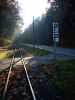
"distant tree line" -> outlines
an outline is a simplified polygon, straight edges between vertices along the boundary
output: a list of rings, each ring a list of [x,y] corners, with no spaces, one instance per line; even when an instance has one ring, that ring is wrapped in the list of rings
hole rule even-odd
[[[25,30],[24,35],[23,33],[20,37],[20,41],[27,43],[42,44],[51,45],[53,43],[52,34],[52,23],[54,22],[58,22],[60,26],[59,31],[60,40],[59,44],[64,45],[68,45],[66,46],[70,45],[75,46],[75,7],[74,3],[75,5],[75,0],[56,0],[56,1],[58,5],[58,7],[55,11],[53,7],[52,6],[49,10],[48,8],[46,15],[43,15],[41,21],[39,18],[34,21],[34,29],[33,28],[33,23],[31,24],[27,30]],[[34,30],[34,34],[33,35],[33,30]]]

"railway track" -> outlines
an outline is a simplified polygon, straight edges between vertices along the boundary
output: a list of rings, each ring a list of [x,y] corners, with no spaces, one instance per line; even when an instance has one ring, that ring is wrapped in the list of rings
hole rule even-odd
[[[61,93],[60,91],[62,90],[59,90],[55,87],[53,85],[53,80],[51,79],[52,77],[50,79],[50,84],[47,78],[48,74],[47,76],[46,73],[42,70],[44,69],[42,68],[47,66],[43,66],[39,67],[38,65],[36,66],[31,66],[28,64],[27,66],[25,63],[25,55],[23,49],[17,49],[19,50],[14,50],[14,52],[11,63],[9,68],[8,68],[1,74],[0,75],[0,84],[1,82],[0,86],[1,90],[0,88],[0,100],[67,100],[65,99],[64,99],[62,94],[59,93]],[[15,64],[19,61],[21,62],[19,63],[23,63],[20,66]],[[15,58],[18,57],[20,58],[16,61]],[[23,56],[24,54],[24,58]]]
[[[2,100],[36,100],[36,97],[34,93],[34,90],[33,90],[31,82],[26,68],[23,55],[22,54],[22,50],[17,50],[19,51],[14,50],[13,58],[12,59],[9,70],[8,69],[8,74],[4,89],[2,97]],[[14,67],[15,59],[16,54],[19,54],[20,56],[21,61],[22,65],[21,69],[19,66],[18,69],[15,65]],[[18,83],[15,83],[15,81],[16,79],[17,81],[16,82]],[[15,89],[14,86],[14,85],[16,85]],[[18,75],[18,76],[15,75],[19,74]],[[22,86],[20,86],[21,83]]]

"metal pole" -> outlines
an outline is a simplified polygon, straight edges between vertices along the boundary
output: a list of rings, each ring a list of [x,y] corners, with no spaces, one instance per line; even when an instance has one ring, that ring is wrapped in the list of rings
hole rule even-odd
[[[38,47],[38,31],[37,33],[37,49]]]
[[[34,39],[35,41],[34,36],[34,15],[33,18],[33,52],[35,48],[35,44],[34,41],[35,43]]]
[[[55,41],[54,42],[54,64],[56,67],[56,51],[57,45]]]

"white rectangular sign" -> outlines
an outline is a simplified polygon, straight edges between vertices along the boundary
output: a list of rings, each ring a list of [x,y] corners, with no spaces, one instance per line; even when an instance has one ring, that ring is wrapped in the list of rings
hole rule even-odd
[[[53,42],[59,42],[59,23],[53,23]]]

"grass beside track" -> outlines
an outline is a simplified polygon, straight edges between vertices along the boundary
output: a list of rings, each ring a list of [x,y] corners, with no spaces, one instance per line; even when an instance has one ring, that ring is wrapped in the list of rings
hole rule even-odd
[[[10,51],[3,51],[5,52],[1,52],[0,55],[0,59],[9,58],[12,54],[14,52]]]
[[[66,96],[67,97],[67,100],[70,100],[73,99],[74,100],[75,99],[75,96],[74,96],[75,95],[75,60],[59,61],[59,62],[57,62],[57,66],[58,68],[57,68],[58,70],[56,70],[57,71],[58,75],[56,75],[56,77],[54,78],[54,80],[56,84],[56,86],[60,87],[64,91],[64,93]],[[74,99],[73,99],[74,98]]]
[[[75,72],[75,60],[68,60],[66,61],[58,61],[57,63],[58,67],[66,72],[73,71],[71,72]]]
[[[41,65],[40,67],[42,70],[44,74],[45,76],[46,74],[46,79],[49,85],[49,87],[50,87],[57,91],[56,92],[60,91],[58,92],[63,95],[66,99],[60,99],[60,97],[56,100],[75,100],[75,60],[68,60],[66,61],[58,61],[57,63],[57,67],[54,67],[54,64],[49,64]]]
[[[28,46],[24,46],[25,50],[27,50],[27,54],[29,55],[38,56],[42,56],[51,54],[51,52],[49,51],[44,50],[37,48],[33,48]]]

